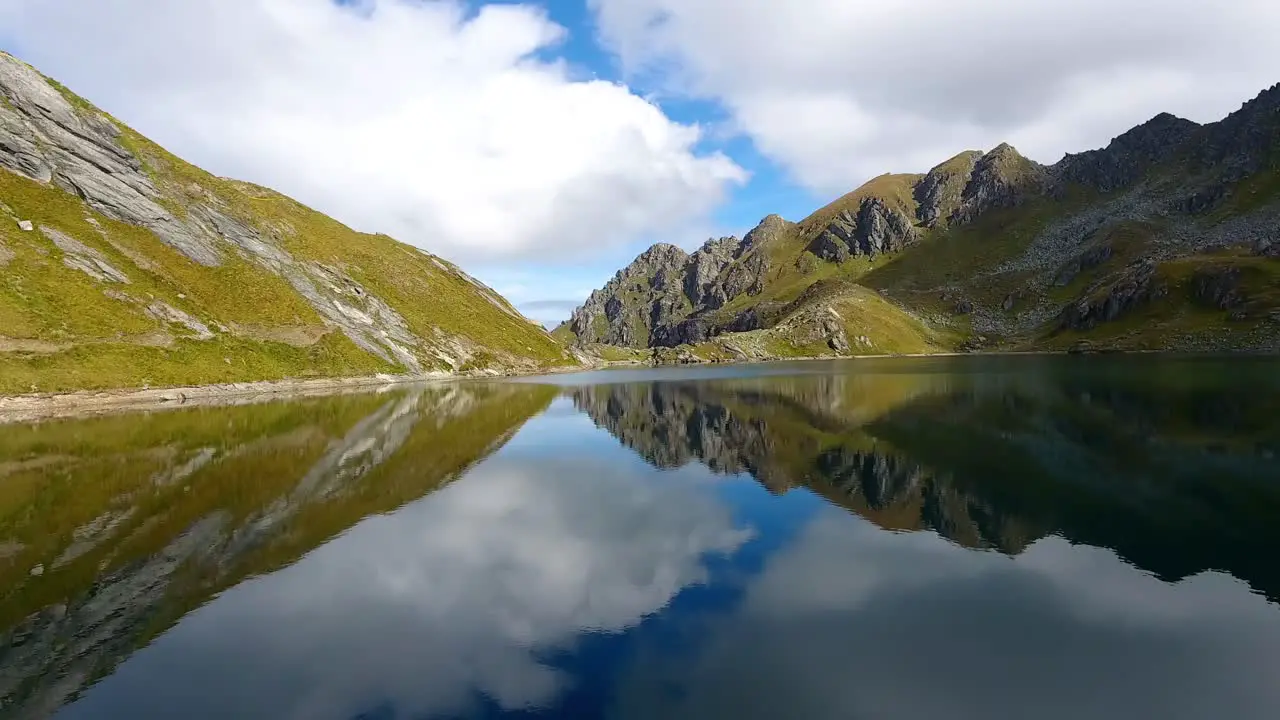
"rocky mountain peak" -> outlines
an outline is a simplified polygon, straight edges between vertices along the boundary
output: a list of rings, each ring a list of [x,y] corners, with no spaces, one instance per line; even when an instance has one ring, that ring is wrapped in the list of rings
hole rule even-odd
[[[1216,170],[1222,185],[1232,183],[1259,170],[1280,152],[1280,83],[1265,90],[1219,122],[1206,126],[1205,131],[1197,140],[1195,155],[1202,170]],[[1215,188],[1215,194],[1226,194],[1221,188]]]
[[[763,244],[789,231],[794,225],[777,214],[770,214],[761,219],[757,226],[747,233],[743,239],[743,251]]]
[[[1042,190],[1046,179],[1046,168],[1022,155],[1009,143],[1001,143],[976,161],[973,171],[962,193],[960,206],[949,216],[950,222],[957,224],[968,223],[990,210],[1016,206],[1028,197]]]
[[[917,205],[917,219],[927,227],[931,227],[954,212],[960,206],[964,189],[978,161],[984,154],[980,151],[964,151],[930,170],[913,188],[913,195]]]
[[[643,271],[649,266],[666,266],[677,265],[686,261],[689,256],[687,252],[675,245],[668,243],[656,243],[637,256],[628,267],[628,269]]]
[[[1172,158],[1184,144],[1200,127],[1197,123],[1166,113],[1160,114],[1114,138],[1106,148],[1068,155],[1052,168],[1057,185],[1070,181],[1107,193],[1132,185],[1150,169]]]
[[[874,257],[881,254],[899,251],[919,238],[919,233],[912,219],[880,197],[870,196],[862,199],[855,211],[844,211],[835,216],[810,244],[808,249],[819,257],[834,262],[843,262],[852,257]]]

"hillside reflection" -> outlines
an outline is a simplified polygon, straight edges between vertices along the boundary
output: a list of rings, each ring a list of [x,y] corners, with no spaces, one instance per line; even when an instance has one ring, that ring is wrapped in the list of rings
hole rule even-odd
[[[1149,369],[1080,373],[1061,363],[1033,376],[944,373],[811,376],[592,386],[571,390],[575,404],[603,428],[657,467],[672,468],[696,461],[722,474],[749,473],[775,494],[803,487],[890,531],[931,531],[961,546],[1018,554],[1034,541],[1052,535],[1113,550],[1133,564],[1171,582],[1209,569],[1230,572],[1275,602],[1280,600],[1280,572],[1265,548],[1280,547],[1280,416],[1280,396],[1273,382],[1245,376],[1213,376],[1191,364],[1153,382]]]
[[[555,396],[550,388],[470,384],[237,407],[215,407],[4,428],[0,447],[0,714],[44,718],[224,589],[289,565],[369,515],[391,511],[444,485],[498,447]]]

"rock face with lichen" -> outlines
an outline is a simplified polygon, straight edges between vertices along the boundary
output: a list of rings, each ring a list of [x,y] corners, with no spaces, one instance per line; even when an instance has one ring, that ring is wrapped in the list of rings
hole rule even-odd
[[[385,237],[359,234],[269,190],[209,175],[173,157],[12,56],[0,52],[0,227],[0,263],[6,266],[9,282],[25,283],[20,293],[0,296],[0,310],[31,320],[0,332],[13,339],[58,341],[63,347],[139,344],[128,336],[93,336],[92,327],[136,328],[134,338],[166,335],[228,347],[205,352],[215,364],[208,377],[174,366],[169,376],[177,382],[273,379],[270,372],[234,369],[260,365],[247,356],[277,352],[263,337],[312,337],[329,348],[308,359],[300,353],[283,366],[272,360],[276,374],[366,374],[371,371],[411,373],[463,369],[482,356],[493,369],[529,369],[575,363],[543,330],[523,317],[493,291],[438,258]],[[46,337],[37,294],[69,290],[99,298],[77,303],[81,329],[59,331],[68,337]],[[44,268],[50,260],[78,274],[79,279],[50,278]],[[237,294],[259,295],[262,304],[247,308]],[[325,248],[315,241],[320,233],[340,240]],[[144,333],[140,317],[155,325]],[[34,278],[58,284],[44,289]],[[0,362],[22,360],[0,353]]]

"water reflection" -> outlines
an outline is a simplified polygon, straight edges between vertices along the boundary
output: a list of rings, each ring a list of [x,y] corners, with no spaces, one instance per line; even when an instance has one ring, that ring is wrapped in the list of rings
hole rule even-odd
[[[660,371],[656,381],[600,384],[623,376],[556,377],[558,385],[457,383],[381,394],[60,422],[5,430],[0,442],[0,717],[399,717],[531,715],[570,717],[1274,717],[1280,708],[1280,575],[1267,553],[1280,545],[1279,381],[1275,362],[1068,359],[807,364],[800,373],[717,367],[711,380],[690,371]]]
[[[370,514],[390,511],[450,481],[551,401],[553,390],[491,386],[442,386],[405,393],[344,397],[257,406],[202,409],[8,428],[0,445],[0,541],[10,550],[0,564],[0,710],[30,717],[44,717],[219,592],[253,576],[284,567]]]
[[[1169,368],[1160,382],[1152,382],[1150,366],[1117,360],[1082,375],[1074,361],[1039,360],[1030,372],[936,372],[850,375],[589,386],[572,390],[575,404],[601,426],[658,467],[676,467],[696,461],[722,473],[748,472],[775,493],[802,486],[889,530],[930,530],[962,546],[1015,553],[1048,534],[1109,549],[1166,580],[1176,580],[1209,569],[1229,571],[1280,603],[1280,568],[1265,549],[1280,546],[1280,454],[1280,387],[1267,365],[1193,362]]]

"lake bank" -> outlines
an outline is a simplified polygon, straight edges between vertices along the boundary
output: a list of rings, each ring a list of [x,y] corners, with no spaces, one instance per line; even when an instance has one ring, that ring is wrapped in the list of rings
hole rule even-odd
[[[135,411],[145,411],[191,407],[252,404],[274,400],[363,392],[417,384],[472,380],[528,379],[543,376],[627,369],[769,365],[794,362],[837,361],[865,361],[894,359],[1065,356],[1074,354],[1067,351],[999,351],[979,353],[958,352],[860,355],[842,357],[822,356],[742,360],[723,360],[680,363],[661,363],[630,361],[605,361],[579,367],[560,367],[532,372],[425,373],[416,375],[385,375],[339,378],[289,379],[202,385],[69,391],[0,396],[0,425]],[[1083,355],[1166,355],[1172,358],[1200,355],[1154,350],[1089,352]],[[1226,353],[1232,356],[1259,356],[1267,353]],[[1205,357],[1221,355],[1206,352]]]

